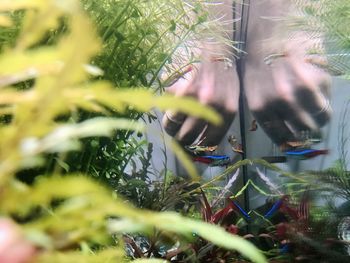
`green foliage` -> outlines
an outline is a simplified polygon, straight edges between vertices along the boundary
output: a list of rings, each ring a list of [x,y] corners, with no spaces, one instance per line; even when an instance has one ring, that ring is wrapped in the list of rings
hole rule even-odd
[[[209,34],[218,36],[218,41],[227,42],[219,35],[222,30],[217,22],[208,22],[207,15],[206,2],[190,1],[185,2],[180,0],[172,1],[158,0],[154,1],[132,0],[105,0],[101,1],[83,0],[83,6],[97,26],[97,31],[102,40],[102,51],[94,57],[90,63],[102,69],[103,75],[96,78],[109,81],[119,88],[133,88],[141,86],[157,90],[165,88],[163,83],[168,83],[178,77],[182,67],[199,59],[192,53],[191,45],[199,39],[203,39]],[[63,159],[70,171],[83,171],[100,178],[110,184],[112,180],[108,179],[113,175],[115,180],[121,177],[130,176],[125,169],[130,161],[137,158],[137,151],[147,146],[133,148],[133,133],[128,131],[119,131],[111,138],[85,140],[83,154],[70,154]],[[136,120],[142,118],[150,121],[155,120],[151,114],[143,115],[138,112],[140,106],[155,105],[153,101],[147,101],[147,97],[140,94],[140,98],[130,94],[130,89],[126,95],[129,100],[133,98],[140,99],[141,105],[130,107],[122,112],[108,112],[115,116],[129,118]],[[170,101],[165,101],[165,94],[160,108],[169,108],[176,107],[176,102],[170,97]],[[76,119],[81,120],[90,118],[92,114],[79,114]],[[182,106],[193,112],[191,102],[185,102]],[[187,166],[191,175],[197,177],[193,167]],[[168,77],[161,77],[163,70],[167,72]],[[115,98],[111,96],[110,101],[114,102]],[[63,32],[65,28],[61,28],[58,32]],[[175,151],[181,156],[180,151]],[[131,151],[135,155],[130,155]]]
[[[346,0],[335,0],[331,1],[325,0],[301,1],[296,0],[304,14],[304,18],[302,24],[302,28],[307,31],[314,33],[310,36],[315,37],[324,36],[325,39],[326,55],[331,73],[338,75],[344,75],[348,79],[350,75],[350,30],[348,26],[350,22],[350,2]]]
[[[159,74],[164,65],[175,59],[173,55],[177,48],[181,45],[188,39],[195,40],[203,29],[209,29],[205,22],[207,19],[207,13],[203,8],[204,5],[190,1],[186,4],[179,0],[171,1],[159,0],[153,1],[131,0],[120,0],[116,1],[106,0],[100,1],[82,0],[86,9],[92,16],[98,27],[100,35],[104,44],[103,52],[96,58],[95,63],[101,67],[105,72],[106,77],[118,86],[150,86],[160,82],[159,78]],[[188,57],[194,59],[189,51],[187,53]],[[186,60],[185,55],[181,59]]]
[[[87,254],[83,254],[80,252],[70,252],[60,253],[56,252],[51,254],[45,253],[37,258],[35,262],[42,263],[48,262],[53,263],[71,263],[76,262],[97,263],[104,262],[108,263],[119,262],[124,262],[123,257],[123,251],[115,248],[110,248],[112,249],[107,249],[100,252]]]
[[[90,21],[85,16],[72,16],[66,17],[66,23],[72,23],[69,32],[58,39],[56,46],[39,45],[35,48],[31,48],[36,42],[40,42],[47,31],[60,26],[57,21],[66,10],[61,10],[49,3],[48,5],[53,10],[53,14],[47,23],[41,23],[38,28],[35,23],[40,19],[45,21],[47,8],[39,9],[37,13],[29,12],[23,21],[23,29],[15,46],[2,55],[0,63],[2,65],[0,87],[5,87],[26,80],[30,80],[37,77],[35,84],[30,90],[19,90],[12,88],[3,88],[0,104],[1,102],[3,112],[13,116],[16,129],[23,131],[23,138],[37,139],[36,136],[42,136],[42,132],[52,131],[55,125],[52,120],[69,112],[73,113],[80,109],[101,114],[106,113],[111,110],[122,115],[131,108],[140,111],[147,111],[156,106],[162,109],[169,108],[176,110],[183,107],[186,112],[192,111],[195,115],[210,119],[216,122],[218,119],[218,115],[201,106],[192,99],[173,99],[168,94],[161,97],[154,96],[152,92],[142,89],[132,90],[120,90],[116,89],[104,81],[97,81],[89,83],[83,81],[88,75],[83,65],[89,63],[89,58],[96,53],[100,45],[94,34],[82,32],[80,28],[87,27],[92,28]],[[3,150],[15,146],[6,138],[0,144]],[[32,4],[23,1],[24,6],[42,7],[40,3]],[[33,119],[37,123],[30,129],[23,129],[28,123],[33,124]],[[80,46],[81,41],[88,43],[84,48]],[[78,8],[73,3],[72,12]],[[128,139],[128,133],[124,134],[124,140]],[[49,78],[52,74],[56,78]],[[16,107],[11,108],[15,103]],[[194,109],[198,109],[195,114]]]
[[[18,18],[21,25],[17,40],[7,42],[0,55],[0,107],[2,120],[0,127],[0,214],[12,218],[20,223],[27,236],[41,251],[38,256],[38,262],[96,262],[100,260],[118,262],[126,260],[121,248],[119,236],[127,230],[148,233],[156,229],[188,237],[195,233],[217,245],[236,250],[255,262],[265,262],[264,257],[250,243],[239,237],[233,236],[216,226],[181,216],[173,212],[164,212],[160,213],[137,209],[121,198],[117,192],[114,197],[111,192],[85,175],[68,173],[64,176],[52,173],[48,169],[48,175],[36,177],[33,184],[24,184],[15,178],[17,172],[27,173],[25,169],[46,164],[48,154],[64,154],[68,151],[75,150],[86,146],[80,143],[81,139],[100,136],[106,137],[118,129],[142,131],[143,126],[134,119],[127,118],[100,117],[92,118],[75,118],[82,110],[90,116],[107,115],[122,116],[131,109],[135,112],[145,112],[155,107],[182,111],[218,124],[221,120],[216,113],[201,106],[192,99],[173,98],[169,95],[156,95],[152,92],[144,89],[120,89],[101,79],[93,80],[89,74],[91,67],[85,67],[90,63],[90,59],[98,53],[102,44],[96,35],[93,24],[81,8],[78,1],[31,0],[5,0],[0,3],[1,18],[0,22],[2,26],[11,26],[18,23],[4,17],[11,17],[12,12],[22,12],[23,17]],[[60,30],[52,42],[45,41],[52,31]],[[115,232],[117,245],[110,249],[112,242],[110,232]],[[59,164],[69,171],[69,165],[65,164],[63,158]],[[144,157],[145,165],[142,169],[147,169],[147,156]],[[171,23],[170,30],[175,30],[176,23]],[[131,13],[127,16],[137,17],[138,13]],[[118,141],[126,143],[127,137]],[[62,20],[65,27],[62,32]]]
[[[65,177],[53,176],[48,178],[42,177],[31,187],[15,183],[6,189],[4,194],[5,198],[0,207],[2,213],[16,215],[26,219],[36,208],[37,217],[32,221],[25,223],[26,232],[31,233],[32,240],[40,245],[45,244],[45,248],[52,250],[66,249],[84,241],[90,244],[108,244],[108,235],[106,227],[113,233],[136,232],[143,232],[150,233],[154,227],[164,231],[174,232],[181,235],[190,235],[194,233],[222,247],[237,250],[255,262],[265,262],[264,259],[250,243],[236,236],[231,235],[219,227],[184,217],[172,212],[157,213],[134,208],[118,199],[113,199],[110,193],[105,189],[86,177],[70,175]],[[110,219],[108,223],[104,220],[108,217],[117,217],[121,219]],[[21,206],[15,205],[21,202]],[[40,236],[37,232],[41,232]],[[35,239],[32,237],[40,237]]]

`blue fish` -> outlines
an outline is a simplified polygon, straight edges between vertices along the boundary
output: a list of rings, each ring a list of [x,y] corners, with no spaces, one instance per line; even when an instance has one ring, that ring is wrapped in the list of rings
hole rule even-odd
[[[213,159],[217,160],[230,159],[230,157],[226,155],[205,155],[201,157]]]
[[[221,166],[228,165],[230,161],[230,157],[226,155],[204,155],[200,156],[194,156],[193,159],[195,161],[203,163],[208,164],[211,166]]]
[[[282,245],[280,249],[280,253],[283,254],[285,254],[289,252],[290,251],[290,247],[288,243],[283,245]]]
[[[329,150],[325,149],[321,150],[311,149],[298,149],[294,150],[286,151],[285,153],[287,156],[294,157],[302,159],[306,159],[315,157],[321,155],[330,153],[329,152]]]
[[[241,207],[234,201],[232,201],[236,208],[239,210],[246,220],[250,220],[252,219],[250,215]]]
[[[278,209],[282,206],[283,202],[283,200],[281,199],[279,200],[273,204],[273,205],[270,210],[265,213],[264,217],[267,219],[271,218],[274,214],[274,213],[278,211]]]

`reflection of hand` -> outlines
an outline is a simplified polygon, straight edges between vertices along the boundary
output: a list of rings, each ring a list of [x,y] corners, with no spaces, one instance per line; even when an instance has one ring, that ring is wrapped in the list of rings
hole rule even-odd
[[[277,2],[270,0],[261,5],[251,3],[251,13],[250,32],[248,30],[246,72],[244,78],[246,98],[250,109],[260,125],[275,143],[280,144],[289,141],[298,139],[302,131],[311,131],[316,130],[327,122],[330,116],[329,94],[330,78],[325,72],[307,62],[307,51],[312,45],[310,37],[302,33],[296,33],[287,42],[273,40],[272,28],[276,22],[270,21],[265,17],[279,14],[272,10],[281,7],[273,7]],[[274,41],[274,49],[280,51],[271,53],[268,46]]]
[[[0,219],[0,262],[5,263],[21,263],[32,262],[35,251],[34,247],[27,242],[21,234],[20,231],[14,223],[7,219]]]
[[[202,104],[213,107],[223,118],[223,123],[220,127],[209,124],[201,119],[174,112],[167,111],[163,118],[163,125],[168,134],[175,137],[182,145],[189,145],[198,139],[204,139],[200,144],[209,146],[218,144],[227,131],[231,124],[238,107],[239,84],[237,75],[234,70],[235,64],[228,68],[226,63],[220,60],[216,60],[212,59],[211,61],[203,61],[191,71],[181,78],[170,87],[169,92],[175,93],[175,96],[191,96],[197,98]]]

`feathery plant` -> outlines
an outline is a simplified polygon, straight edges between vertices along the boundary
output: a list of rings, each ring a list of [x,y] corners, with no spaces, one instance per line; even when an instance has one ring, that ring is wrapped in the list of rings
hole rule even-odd
[[[346,0],[339,0],[329,1],[325,0],[305,1],[296,1],[303,13],[302,29],[313,32],[314,34],[323,36],[325,40],[326,55],[330,72],[336,75],[344,75],[344,77],[349,78],[350,76],[350,30],[348,26],[350,22],[350,2]]]
[[[324,38],[325,54],[330,72],[336,75],[342,75],[349,80],[350,74],[350,30],[348,26],[350,22],[350,2],[346,0],[339,0],[329,1],[325,0],[305,1],[295,1],[303,12],[301,28],[316,35]],[[339,159],[333,167],[323,172],[319,172],[321,176],[320,179],[327,183],[325,188],[343,198],[349,199],[349,174],[347,165],[348,143],[349,138],[347,121],[349,116],[349,102],[347,102],[342,111],[338,127],[338,147]]]
[[[323,248],[318,245],[326,240],[330,240],[335,243],[334,250],[340,255],[345,255],[347,258],[341,259],[336,257],[332,259],[335,262],[349,261],[349,229],[350,207],[350,173],[348,169],[347,159],[349,146],[349,128],[348,124],[350,104],[348,100],[343,107],[339,121],[338,128],[338,150],[339,158],[332,167],[321,171],[308,171],[300,175],[307,180],[310,188],[314,197],[318,202],[313,204],[310,221],[314,230],[312,238],[308,242],[317,249]]]
[[[348,161],[348,155],[350,132],[348,122],[349,117],[350,101],[348,100],[343,106],[340,117],[338,127],[338,144],[337,148],[338,150],[339,158],[334,165],[330,168],[319,172],[319,177],[315,180],[321,180],[324,184],[322,188],[320,188],[332,193],[331,198],[340,198],[350,202],[350,172],[349,174],[347,159]],[[318,171],[313,174],[317,175]]]
[[[185,41],[189,39],[193,40],[203,36],[204,29],[210,30],[210,24],[207,23],[207,12],[204,7],[204,4],[194,1],[182,1],[176,0],[171,2],[163,0],[150,1],[136,0],[122,0],[116,1],[106,0],[97,2],[88,0],[83,0],[84,5],[87,10],[93,17],[96,22],[104,47],[102,54],[96,58],[95,63],[101,67],[105,72],[105,77],[110,80],[118,86],[151,86],[162,87],[160,79],[160,73],[165,64],[169,64],[173,58],[174,53],[180,45],[185,45]],[[188,63],[193,59],[193,55],[189,50],[182,58],[181,64]]]
[[[143,89],[121,89],[104,80],[94,80],[89,74],[91,67],[87,67],[92,57],[99,53],[101,45],[90,20],[82,10],[78,1],[70,0],[61,1],[47,0],[2,0],[0,4],[0,27],[10,27],[17,24],[10,17],[19,11],[22,17],[17,38],[2,47],[0,55],[0,114],[4,121],[0,123],[0,213],[2,217],[12,218],[18,222],[32,244],[38,247],[36,262],[119,262],[127,260],[123,251],[120,233],[129,232],[152,232],[156,228],[164,232],[176,233],[179,238],[189,238],[193,232],[199,236],[227,249],[235,249],[254,262],[265,262],[264,257],[246,240],[229,234],[219,227],[183,217],[173,212],[156,213],[135,208],[88,177],[81,174],[68,173],[64,176],[57,172],[36,178],[33,184],[26,184],[16,179],[16,174],[21,171],[25,175],[28,168],[38,167],[47,164],[46,153],[65,153],[69,151],[81,149],[81,139],[100,136],[106,137],[121,129],[127,130],[142,131],[145,125],[132,119],[103,117],[108,111],[122,114],[130,107],[139,112],[146,112],[155,107],[162,109],[173,108],[218,124],[219,117],[214,113],[191,99],[182,99],[167,95],[157,96],[153,92]],[[80,109],[101,116],[86,119],[78,122],[68,120],[67,116],[73,116]],[[65,30],[49,45],[45,44],[50,31],[62,27],[64,21]],[[19,89],[17,85],[26,82],[26,89]],[[112,240],[111,233],[115,234],[116,239]]]

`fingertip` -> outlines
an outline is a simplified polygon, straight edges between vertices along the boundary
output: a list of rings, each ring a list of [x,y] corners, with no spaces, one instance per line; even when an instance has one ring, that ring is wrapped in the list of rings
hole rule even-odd
[[[173,137],[177,134],[186,118],[186,115],[181,113],[178,113],[170,111],[166,111],[162,119],[162,126],[163,126],[165,131],[171,136]]]
[[[288,141],[293,140],[295,139],[295,135],[286,124],[285,120],[277,115],[273,113],[273,109],[261,109],[261,110],[253,112],[254,117],[255,117],[259,124],[266,134],[275,144],[280,145],[281,145]]]
[[[233,118],[229,120],[225,119],[224,123],[220,126],[216,126],[212,124],[208,124],[208,128],[206,130],[203,134],[202,139],[203,137],[203,140],[201,144],[207,146],[214,146],[219,144],[222,140],[228,131],[232,123],[233,119]]]
[[[203,133],[204,133],[208,126],[207,122],[201,119],[193,117],[188,117],[183,124],[176,136],[176,139],[183,145],[190,145],[197,141],[201,141],[201,137]]]

